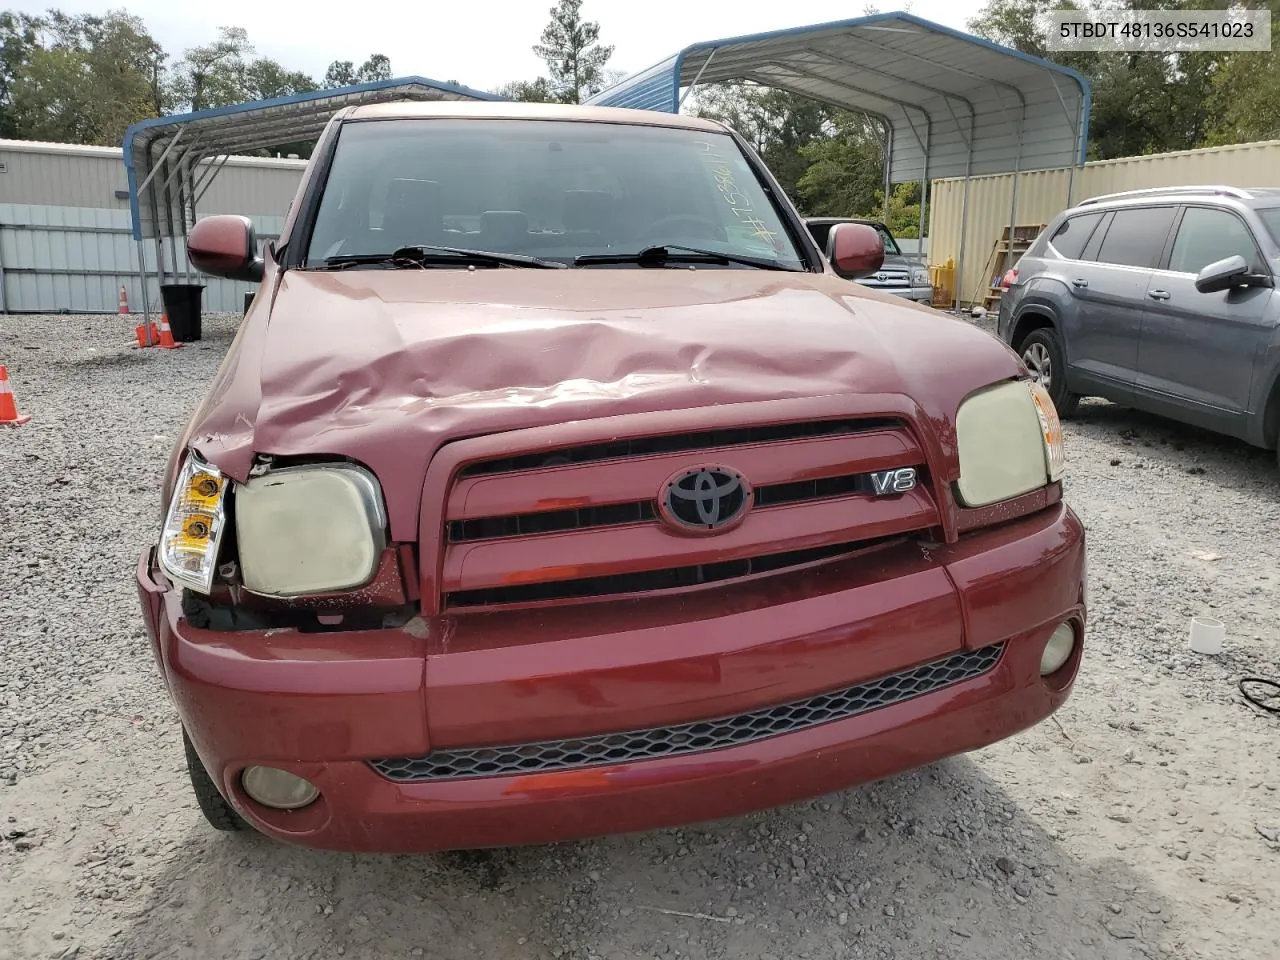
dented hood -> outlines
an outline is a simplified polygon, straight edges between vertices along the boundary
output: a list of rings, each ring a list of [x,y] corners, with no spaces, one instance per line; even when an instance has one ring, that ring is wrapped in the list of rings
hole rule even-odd
[[[949,423],[965,393],[1019,372],[1017,357],[1001,343],[971,325],[827,275],[742,270],[628,269],[376,270],[284,273],[272,297],[261,296],[247,315],[212,388],[183,438],[231,477],[245,479],[254,455],[338,454],[363,462],[380,477],[395,539],[413,539],[425,468],[439,445],[458,438],[578,419],[738,402],[858,393],[905,395],[939,423]]]

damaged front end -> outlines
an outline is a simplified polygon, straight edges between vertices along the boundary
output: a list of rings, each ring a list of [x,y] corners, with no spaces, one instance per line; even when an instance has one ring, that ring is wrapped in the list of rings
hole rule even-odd
[[[292,629],[304,633],[401,627],[416,615],[417,577],[412,544],[391,542],[383,493],[375,476],[365,466],[345,459],[284,459],[258,454],[243,484],[227,476],[191,448],[179,460],[159,541],[153,554],[155,570],[180,591],[183,617],[197,628],[225,631]]]

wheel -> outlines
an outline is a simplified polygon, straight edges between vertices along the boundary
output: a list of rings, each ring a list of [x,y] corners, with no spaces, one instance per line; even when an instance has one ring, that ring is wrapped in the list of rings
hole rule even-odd
[[[248,824],[223,797],[209,775],[184,728],[183,739],[189,776],[200,809],[211,826],[220,831],[242,831],[248,829]]]
[[[1071,416],[1078,406],[1080,396],[1067,390],[1066,385],[1064,354],[1059,336],[1052,327],[1044,327],[1032,331],[1022,342],[1020,349],[1021,357],[1031,374],[1033,380],[1042,385],[1049,394],[1060,417],[1065,418]]]

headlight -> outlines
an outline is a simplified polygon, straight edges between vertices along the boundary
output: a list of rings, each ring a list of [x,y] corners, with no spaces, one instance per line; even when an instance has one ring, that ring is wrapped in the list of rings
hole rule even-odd
[[[246,590],[266,596],[289,597],[332,592],[362,587],[376,575],[378,560],[386,544],[386,522],[378,483],[366,470],[346,463],[281,468],[253,478],[235,490],[235,520],[241,579]]]
[[[159,545],[159,561],[162,569],[173,581],[201,593],[208,594],[212,583],[224,524],[224,507],[225,479],[217,469],[202,461],[192,452],[185,461],[179,473],[166,515]]]
[[[999,384],[973,395],[962,404],[957,414],[956,429],[960,463],[959,498],[965,507],[980,507],[1015,497],[1039,488],[1062,477],[1065,460],[1060,424],[1053,403],[1043,388],[1027,380]]]
[[[914,286],[926,286],[930,285],[930,279],[929,272],[927,267],[916,267],[911,269],[911,284]]]

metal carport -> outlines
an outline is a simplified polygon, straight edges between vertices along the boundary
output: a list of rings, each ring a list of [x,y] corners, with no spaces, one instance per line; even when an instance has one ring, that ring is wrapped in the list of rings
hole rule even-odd
[[[247,151],[316,139],[337,110],[354,105],[401,100],[503,100],[501,96],[413,76],[145,120],[130,126],[123,137],[123,154],[127,173],[133,236],[137,244],[148,338],[150,311],[144,245],[147,240],[154,240],[156,276],[159,285],[178,275],[178,240],[196,220],[196,205],[231,156]],[[169,239],[169,253],[166,259],[164,238]]]
[[[804,95],[838,107],[861,112],[878,121],[885,137],[886,184],[922,181],[921,232],[923,238],[929,178],[966,177],[956,277],[962,277],[968,212],[968,177],[997,173],[1015,174],[1009,224],[1016,224],[1018,172],[1084,163],[1091,95],[1088,80],[1075,71],[902,12],[896,12],[694,44],[593,97],[588,103],[677,113],[696,85],[743,80]]]

